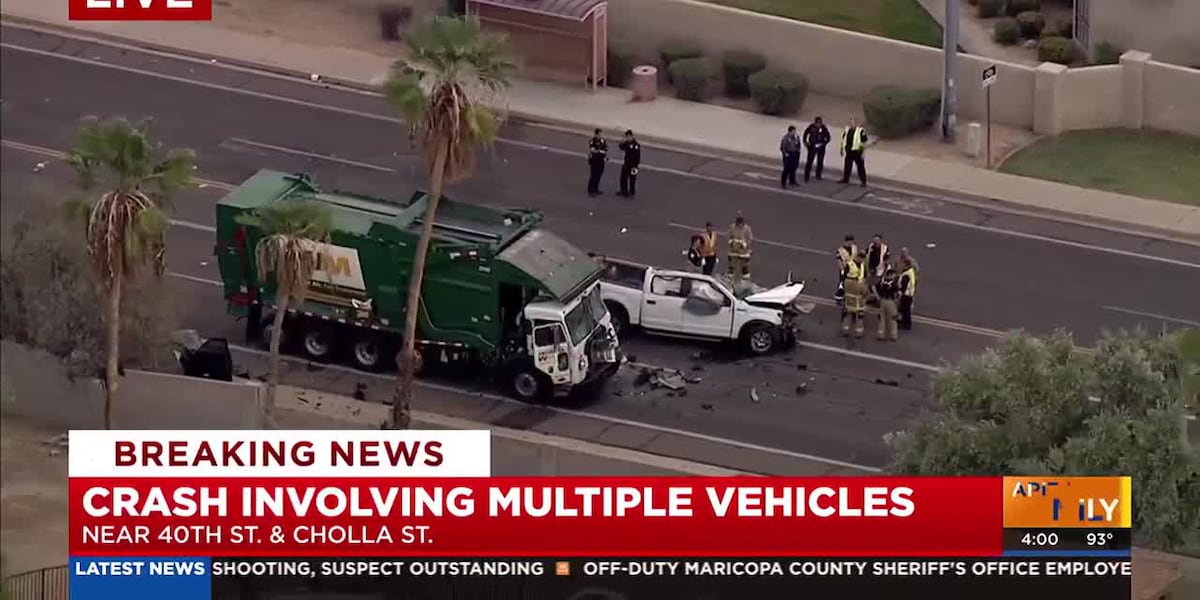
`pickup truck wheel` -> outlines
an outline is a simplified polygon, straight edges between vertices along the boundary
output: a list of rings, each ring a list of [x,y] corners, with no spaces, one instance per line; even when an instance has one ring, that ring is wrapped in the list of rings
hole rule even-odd
[[[551,385],[545,375],[530,365],[516,366],[511,372],[509,379],[510,392],[519,400],[534,403],[543,401],[549,394]]]
[[[620,305],[614,302],[607,302],[606,306],[611,316],[611,322],[618,340],[622,340],[627,338],[632,333],[628,315],[625,309]]]
[[[321,362],[328,361],[333,353],[334,343],[334,333],[330,327],[318,322],[309,322],[304,325],[300,342],[301,349],[304,355],[311,360]]]
[[[384,359],[386,354],[385,346],[381,337],[377,334],[369,332],[362,332],[356,338],[351,349],[351,359],[355,367],[362,370],[374,372],[381,370],[386,363]]]
[[[759,356],[769,354],[775,349],[778,344],[778,336],[771,328],[765,325],[750,325],[744,331],[742,337],[746,349],[750,354]]]

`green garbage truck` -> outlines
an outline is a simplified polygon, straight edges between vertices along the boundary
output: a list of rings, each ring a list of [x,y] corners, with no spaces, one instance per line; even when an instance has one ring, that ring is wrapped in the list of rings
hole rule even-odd
[[[584,252],[542,227],[542,213],[529,209],[506,210],[442,199],[437,212],[420,301],[417,345],[421,365],[451,363],[487,369],[517,398],[533,401],[549,399],[604,380],[616,372],[620,360],[617,336],[598,287],[604,267]],[[255,248],[264,233],[242,223],[237,217],[273,203],[314,200],[330,206],[334,226],[328,241],[310,243],[317,265],[303,306],[288,306],[281,341],[311,360],[325,362],[344,357],[356,368],[375,371],[390,365],[401,344],[411,269],[428,198],[419,191],[404,203],[321,189],[308,175],[262,170],[226,195],[216,206],[216,253],[229,313],[247,320],[247,337],[268,337],[275,308],[273,278],[256,272]]]

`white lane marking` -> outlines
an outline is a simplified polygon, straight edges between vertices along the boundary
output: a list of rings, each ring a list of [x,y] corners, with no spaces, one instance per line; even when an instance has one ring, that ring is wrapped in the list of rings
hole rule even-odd
[[[219,287],[223,287],[223,283],[219,281],[198,277],[168,270],[167,275],[173,277],[196,283]]]
[[[1101,307],[1106,310],[1133,315],[1157,319],[1163,321],[1177,323],[1196,327],[1200,327],[1200,322],[1179,318],[1153,313],[1134,310],[1117,306],[1105,305]]]
[[[829,257],[833,258],[833,253],[812,248],[768,240],[760,239],[753,240],[757,244],[762,244],[772,246]],[[670,227],[695,232],[701,232],[705,229],[692,227],[681,223],[670,222],[666,224]]]
[[[336,163],[387,173],[397,173],[394,169],[370,163],[341,158],[330,155],[306,151],[298,149],[264,143],[242,138],[235,137],[227,140],[235,144],[270,150],[278,152]]]
[[[175,219],[170,219],[170,225],[208,233],[215,233],[216,229],[215,227],[192,222]]]
[[[538,408],[554,413],[601,421],[615,425],[619,425],[653,431],[662,434],[666,434],[795,459],[815,462],[835,467],[873,473],[881,473],[882,469],[834,459],[715,436],[585,411],[543,405]],[[531,405],[501,395],[482,392],[418,380],[418,386],[450,393],[463,394],[527,408]],[[354,374],[358,376],[390,381],[394,380],[394,376],[360,371],[347,366],[332,364],[322,364],[323,369]],[[234,344],[229,344],[231,350],[259,356],[268,356],[269,352]],[[285,360],[300,361],[290,357],[281,357]]]
[[[848,202],[795,190],[780,190],[756,184],[726,179],[675,169],[643,164],[643,169],[724,185],[736,186],[761,192],[799,197],[823,203],[847,206],[979,231],[1139,259],[1193,269],[1200,269],[1200,264],[1174,259],[1028,233],[969,223],[928,215],[916,214],[880,206]],[[7,43],[0,43],[0,47],[98,67],[112,69],[226,92],[254,97],[390,123],[401,124],[401,119],[277,95],[184,78],[132,67],[100,62]],[[497,142],[569,156],[580,156],[579,152],[555,148],[501,137]]]

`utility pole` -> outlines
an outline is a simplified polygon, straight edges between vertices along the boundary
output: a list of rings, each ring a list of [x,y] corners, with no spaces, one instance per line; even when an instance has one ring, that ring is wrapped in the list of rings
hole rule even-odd
[[[959,43],[959,16],[960,2],[956,0],[945,0],[945,10],[943,43],[944,63],[941,115],[942,138],[944,142],[951,143],[955,142],[955,137],[957,102],[957,88],[955,77],[957,70],[957,50]]]

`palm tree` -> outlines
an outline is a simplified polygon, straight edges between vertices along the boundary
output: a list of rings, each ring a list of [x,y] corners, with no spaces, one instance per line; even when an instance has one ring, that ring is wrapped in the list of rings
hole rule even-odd
[[[163,152],[160,144],[151,143],[148,120],[136,125],[121,118],[103,121],[90,117],[82,121],[67,161],[76,169],[81,189],[88,193],[98,188],[103,190],[99,197],[72,204],[73,211],[86,222],[85,235],[92,266],[105,300],[106,353],[104,423],[107,429],[112,429],[111,410],[118,392],[120,324],[122,283],[148,261],[154,265],[156,275],[162,276],[165,268],[165,234],[169,224],[164,210],[173,195],[193,182],[194,153],[189,150],[176,149]]]
[[[430,182],[420,236],[411,270],[402,350],[398,358],[400,372],[392,401],[392,428],[408,428],[416,361],[415,342],[424,267],[432,235],[437,207],[445,184],[461,180],[470,175],[475,165],[477,150],[493,142],[504,117],[495,108],[500,93],[509,86],[509,78],[517,67],[509,55],[505,37],[484,33],[477,18],[438,17],[406,34],[408,56],[395,64],[385,87],[388,98],[409,125],[412,137],[419,143],[427,161]]]
[[[263,425],[270,429],[275,428],[274,411],[279,374],[280,350],[284,317],[290,305],[298,306],[304,303],[318,260],[315,244],[327,242],[332,226],[332,212],[327,205],[311,200],[278,203],[265,206],[253,212],[236,217],[239,223],[256,229],[262,236],[256,244],[256,270],[261,278],[273,273],[275,286],[275,311],[269,345],[269,369],[266,401],[263,407]]]

